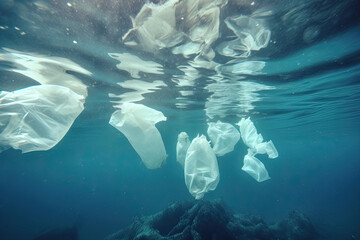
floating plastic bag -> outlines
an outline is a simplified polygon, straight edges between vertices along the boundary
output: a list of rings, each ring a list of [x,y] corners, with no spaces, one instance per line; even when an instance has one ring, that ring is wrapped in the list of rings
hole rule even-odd
[[[166,117],[161,112],[145,106],[141,104],[129,103],[123,103],[120,110],[115,111],[112,115],[109,123],[124,134],[140,157],[145,165],[149,169],[155,169],[161,167],[167,156],[162,138],[158,130],[155,126],[156,123],[160,121],[166,121]]]
[[[259,143],[259,144],[255,146],[256,151],[254,151],[258,154],[267,154],[269,158],[273,159],[278,157],[278,153],[274,145],[271,140],[267,142]]]
[[[256,129],[250,118],[242,118],[238,124],[241,133],[241,137],[243,141],[249,148],[248,153],[244,158],[244,165],[242,169],[249,174],[255,179],[259,182],[264,181],[270,178],[265,167],[262,162],[255,157],[256,154],[267,154],[269,158],[274,158],[278,157],[278,153],[274,145],[271,140],[267,142],[263,142],[263,138],[261,134],[258,134]]]
[[[0,91],[0,151],[11,147],[15,149],[19,149],[24,153],[35,151],[47,150],[55,146],[65,135],[77,117],[84,109],[83,105],[84,97],[75,93],[67,87],[52,85],[38,85],[10,92]]]
[[[242,168],[242,170],[246,172],[257,181],[260,182],[270,179],[270,178],[266,169],[263,163],[258,159],[250,153],[248,153],[244,158],[244,164]]]
[[[190,145],[190,142],[188,134],[185,132],[181,132],[178,136],[178,141],[176,147],[177,161],[184,167],[185,160],[187,151]]]
[[[263,138],[261,134],[258,134],[256,129],[253,123],[250,119],[251,118],[244,119],[246,118],[242,118],[239,123],[237,123],[240,129],[241,137],[244,143],[251,149],[254,154],[263,154],[267,153],[268,157],[271,158],[276,158],[278,157],[278,153],[274,145],[271,140],[267,142],[263,142]]]
[[[190,193],[197,199],[201,199],[206,192],[210,191],[215,190],[219,181],[219,172],[217,160],[214,152],[204,134],[193,139],[187,151],[184,167],[184,171],[185,181],[187,187]]]
[[[213,145],[213,149],[216,155],[218,156],[222,156],[234,150],[234,147],[239,140],[240,138],[240,133],[235,127],[228,123],[224,123],[220,121],[215,122],[217,123],[209,123],[207,133]]]
[[[253,123],[250,119],[251,118],[244,119],[246,118],[242,118],[239,123],[237,123],[240,129],[241,137],[243,141],[249,148],[254,149],[255,149],[257,145],[263,142],[263,138],[261,134],[258,134],[256,129]]]

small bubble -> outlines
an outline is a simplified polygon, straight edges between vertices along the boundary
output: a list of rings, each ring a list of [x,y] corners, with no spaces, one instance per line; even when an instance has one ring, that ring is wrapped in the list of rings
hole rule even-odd
[[[74,45],[75,44],[77,44],[79,43],[75,40],[73,40]]]
[[[254,0],[253,3],[252,1],[250,5],[252,6],[256,5],[255,4]]]
[[[69,2],[67,2],[67,6],[70,7],[72,7],[72,4]]]
[[[13,28],[18,31],[20,30],[20,28],[16,26]]]
[[[6,26],[0,26],[0,29],[5,30],[9,28]]]
[[[65,29],[68,31],[71,29],[67,28]]]
[[[21,32],[20,35],[26,35],[26,32]]]

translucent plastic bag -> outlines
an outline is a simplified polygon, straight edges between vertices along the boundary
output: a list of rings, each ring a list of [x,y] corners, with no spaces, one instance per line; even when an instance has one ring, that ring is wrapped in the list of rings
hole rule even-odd
[[[250,153],[248,153],[244,158],[244,164],[242,168],[242,170],[246,172],[257,181],[260,182],[270,179],[270,178],[266,169],[263,163],[258,159]]]
[[[271,140],[267,142],[259,143],[259,144],[255,146],[255,152],[258,154],[267,154],[269,158],[273,159],[278,157],[278,154],[277,150]]]
[[[83,105],[84,97],[75,93],[67,87],[52,85],[38,85],[10,92],[0,91],[0,151],[10,147],[15,149],[19,149],[24,153],[34,151],[48,150],[57,144],[65,135],[77,117],[84,109]]]
[[[121,110],[118,110],[113,113],[109,122],[113,126],[124,134],[140,157],[145,165],[149,169],[155,169],[161,167],[167,156],[163,141],[159,131],[155,126],[156,123],[160,121],[166,121],[166,118],[163,113],[140,104],[130,103],[125,103],[121,105]]]
[[[234,147],[239,140],[240,138],[240,133],[235,127],[228,123],[224,123],[220,121],[215,122],[217,123],[209,123],[207,133],[212,143],[214,152],[218,156],[222,156],[234,150]]]
[[[177,162],[178,162],[184,167],[185,160],[187,151],[190,145],[190,142],[188,134],[185,132],[181,132],[178,136],[178,141],[176,146]]]
[[[240,127],[241,137],[244,143],[251,149],[254,154],[267,154],[269,158],[276,158],[278,157],[278,153],[274,145],[271,140],[267,142],[263,142],[263,138],[261,134],[258,134],[256,129],[253,123],[250,119],[251,118],[244,119],[246,118],[242,118],[239,123],[236,124]]]
[[[204,134],[193,139],[187,151],[184,168],[185,183],[190,193],[197,199],[201,199],[206,192],[210,191],[215,190],[219,181],[219,172],[217,160],[214,152]]]
[[[254,150],[255,150],[257,145],[263,142],[263,138],[261,134],[258,134],[256,129],[253,123],[250,119],[251,118],[244,119],[246,118],[242,118],[239,123],[237,123],[240,129],[241,137],[244,143],[250,148]]]
[[[258,134],[256,129],[250,118],[242,118],[237,125],[240,127],[241,137],[243,141],[249,148],[248,153],[244,158],[244,165],[242,169],[249,174],[255,179],[259,182],[264,181],[270,179],[267,171],[263,163],[254,156],[257,154],[267,154],[269,158],[274,158],[278,157],[278,153],[274,145],[271,140],[267,142],[263,142],[263,138],[261,134]]]

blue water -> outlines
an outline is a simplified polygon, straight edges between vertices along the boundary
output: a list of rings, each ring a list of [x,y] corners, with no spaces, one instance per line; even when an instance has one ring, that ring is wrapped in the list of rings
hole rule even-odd
[[[130,16],[136,16],[145,1],[94,1],[90,4],[79,1],[5,1],[0,4],[0,91],[11,91],[39,84],[35,77],[19,73],[18,70],[34,69],[34,65],[16,63],[11,54],[18,53],[38,59],[42,58],[44,69],[40,71],[46,79],[54,79],[54,84],[70,77],[76,79],[89,87],[84,109],[64,138],[53,149],[22,154],[19,150],[9,149],[0,153],[0,240],[30,239],[49,229],[81,223],[80,239],[100,239],[130,224],[133,217],[154,214],[174,202],[193,199],[185,186],[183,169],[176,161],[176,146],[178,133],[186,131],[191,139],[207,131],[207,122],[219,120],[233,124],[248,115],[265,139],[274,141],[280,157],[273,159],[259,156],[271,176],[270,180],[259,183],[241,170],[243,157],[248,150],[240,141],[233,152],[218,158],[220,181],[216,190],[206,194],[205,199],[222,198],[235,212],[255,214],[270,222],[284,219],[292,209],[301,210],[312,222],[324,239],[360,239],[360,42],[359,7],[357,1],[275,1],[271,4],[260,1],[254,6],[259,9],[269,9],[274,13],[263,17],[272,35],[268,46],[253,53],[243,61],[250,62],[258,61],[264,64],[263,68],[237,67],[227,63],[227,57],[217,55],[215,59],[220,65],[215,71],[198,67],[198,76],[181,86],[178,79],[185,76],[177,67],[191,60],[178,55],[147,52],[123,44],[121,38],[131,27]],[[155,170],[147,169],[124,135],[108,123],[114,110],[109,93],[119,95],[132,91],[117,84],[133,78],[129,73],[116,67],[119,62],[107,54],[127,52],[149,61],[154,61],[165,66],[162,74],[140,73],[138,80],[148,82],[161,81],[165,85],[144,94],[143,99],[137,102],[162,112],[168,119],[156,125],[163,139],[168,156],[165,165]],[[58,58],[70,60],[90,73],[47,62]],[[253,10],[240,6],[223,11],[224,15],[250,14]],[[225,40],[225,32],[213,45]],[[311,30],[313,35],[303,37],[305,32]],[[228,1],[235,7],[237,1]],[[193,91],[187,95],[180,91]],[[220,25],[221,32],[227,27]]]

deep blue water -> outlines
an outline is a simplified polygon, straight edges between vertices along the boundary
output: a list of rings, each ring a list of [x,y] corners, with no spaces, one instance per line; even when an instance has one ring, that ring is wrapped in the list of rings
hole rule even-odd
[[[178,133],[185,130],[192,139],[198,134],[206,134],[207,122],[219,120],[233,124],[249,115],[264,139],[273,141],[280,155],[274,160],[259,155],[271,176],[270,180],[259,183],[241,170],[243,157],[248,150],[240,140],[233,152],[218,158],[220,181],[216,190],[206,194],[205,199],[222,198],[235,212],[255,214],[270,222],[285,218],[293,208],[302,211],[312,222],[324,239],[360,239],[360,42],[359,7],[357,1],[275,1],[271,4],[260,1],[253,6],[265,12],[272,11],[261,18],[272,34],[268,45],[235,63],[251,63],[245,67],[234,67],[227,57],[217,54],[213,60],[220,65],[215,69],[195,68],[197,77],[185,76],[178,66],[187,65],[191,59],[161,51],[155,53],[125,45],[120,38],[132,27],[129,16],[136,16],[144,2],[140,1],[127,2],[115,1],[84,3],[80,1],[51,1],[5,1],[0,4],[0,91],[10,91],[41,84],[38,76],[15,72],[22,69],[34,74],[41,65],[40,75],[56,85],[67,79],[83,82],[88,91],[84,109],[63,139],[53,149],[22,154],[19,150],[9,149],[0,153],[0,239],[31,239],[47,229],[72,225],[77,221],[81,222],[80,239],[100,239],[130,224],[134,217],[156,213],[173,202],[193,199],[185,186],[183,169],[176,161],[176,146]],[[119,62],[107,53],[127,53],[164,65],[161,74],[140,73],[138,80],[149,83],[160,81],[162,85],[146,94],[137,102],[160,111],[168,118],[156,125],[163,139],[168,156],[165,165],[155,170],[147,169],[124,135],[108,123],[114,110],[109,93],[120,95],[131,91],[117,84],[135,78],[126,71],[115,67]],[[211,46],[227,41],[230,34],[222,20],[227,16],[244,14],[248,16],[256,12],[248,6],[253,1],[228,1],[231,7],[222,9],[220,30],[222,34]],[[15,52],[38,63],[31,66],[31,61],[19,63],[13,56]],[[83,69],[63,65],[65,58]],[[263,67],[251,65],[254,61],[263,63]],[[180,79],[188,81],[182,85]]]

